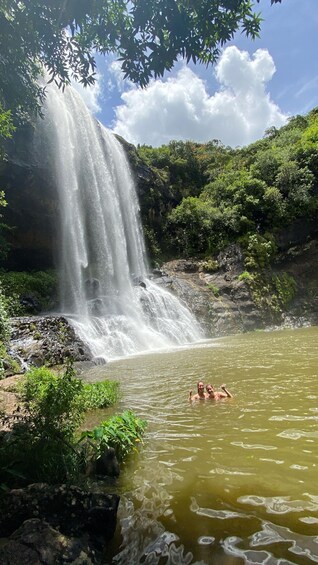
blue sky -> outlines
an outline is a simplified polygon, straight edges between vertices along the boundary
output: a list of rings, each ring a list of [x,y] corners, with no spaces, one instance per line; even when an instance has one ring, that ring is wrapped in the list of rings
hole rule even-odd
[[[270,0],[262,0],[256,6],[256,11],[260,11],[264,19],[259,40],[252,41],[238,34],[233,42],[224,48],[217,66],[186,65],[181,61],[160,80],[154,81],[145,89],[141,89],[123,80],[120,68],[114,58],[98,58],[98,80],[96,86],[82,94],[87,104],[102,123],[131,142],[156,146],[177,139],[205,142],[212,139],[220,139],[225,145],[242,146],[262,137],[266,129],[271,126],[279,127],[285,123],[289,116],[306,113],[318,104],[318,0],[282,0],[281,4],[270,5]]]

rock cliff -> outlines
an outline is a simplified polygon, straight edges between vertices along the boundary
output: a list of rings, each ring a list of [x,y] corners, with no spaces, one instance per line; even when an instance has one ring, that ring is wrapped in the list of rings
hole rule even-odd
[[[262,288],[257,289],[241,276],[244,271],[244,260],[243,253],[237,245],[232,245],[218,256],[218,268],[212,273],[204,272],[204,262],[199,260],[174,260],[163,265],[157,280],[176,294],[193,312],[204,327],[207,337],[212,337],[278,326],[317,325],[318,319],[318,239],[306,239],[305,242],[282,249],[278,254],[272,266],[263,273],[264,279]],[[265,279],[281,278],[287,275],[295,284],[293,295],[288,302],[269,284],[265,284]]]
[[[279,297],[274,305],[271,294],[276,294],[270,283],[262,289],[255,289],[242,275],[245,269],[243,253],[237,245],[232,245],[217,257],[215,269],[210,273],[200,260],[173,260],[163,266],[156,282],[163,284],[183,300],[202,323],[208,336],[222,335],[287,323],[318,323],[318,281],[317,276],[318,254],[318,223],[302,220],[277,235],[279,249],[275,260],[266,274],[267,278],[286,273],[295,280],[295,292],[292,300],[283,304]],[[28,127],[18,133],[7,149],[8,157],[6,165],[1,172],[1,186],[5,189],[8,206],[4,210],[3,221],[11,227],[9,238],[12,247],[4,267],[17,270],[44,269],[54,266],[58,242],[58,216],[59,206],[53,179],[49,177],[45,163],[37,162],[33,148],[33,129]],[[149,200],[154,184],[158,187],[164,180],[154,177],[154,171],[141,161],[133,146],[120,139],[126,150],[133,169],[141,202],[147,201],[147,213],[152,210]]]

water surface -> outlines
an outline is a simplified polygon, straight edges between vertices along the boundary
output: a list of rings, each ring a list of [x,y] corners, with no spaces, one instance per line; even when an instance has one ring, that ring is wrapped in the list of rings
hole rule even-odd
[[[258,332],[209,341],[188,349],[184,348],[172,352],[135,357],[96,368],[88,376],[89,380],[114,379],[121,381],[122,398],[115,412],[128,408],[149,421],[144,445],[139,454],[132,457],[126,465],[115,489],[121,496],[116,536],[105,558],[105,563],[130,564],[220,564],[263,563],[267,565],[294,563],[305,565],[318,562],[318,513],[317,458],[318,425],[317,348],[318,328],[269,332]],[[235,398],[216,402],[207,401],[189,404],[187,400],[189,388],[195,389],[198,378],[217,385],[225,382]]]

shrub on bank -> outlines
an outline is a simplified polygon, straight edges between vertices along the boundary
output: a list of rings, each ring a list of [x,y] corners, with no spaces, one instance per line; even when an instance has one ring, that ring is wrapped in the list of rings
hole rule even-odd
[[[1,284],[0,286],[0,379],[4,377],[5,369],[4,362],[7,357],[7,352],[6,343],[10,336],[10,331],[11,331],[8,313],[7,308],[7,301],[2,291]]]
[[[10,334],[10,327],[8,311],[7,306],[7,300],[2,290],[1,285],[0,286],[0,342],[4,342],[5,341],[9,338]]]
[[[69,366],[62,375],[55,374],[46,368],[33,369],[27,373],[19,387],[18,394],[21,404],[19,410],[14,416],[14,421],[9,422],[7,417],[6,422],[10,424],[10,431],[0,434],[0,484],[10,487],[22,486],[34,482],[44,482],[52,484],[68,481],[78,481],[82,476],[83,469],[87,467],[85,458],[89,456],[91,461],[91,453],[86,453],[82,441],[78,441],[78,430],[87,410],[108,406],[114,403],[118,396],[118,383],[106,381],[102,383],[86,384],[74,376],[73,368]],[[133,413],[129,413],[129,417],[124,413],[122,417],[114,417],[110,420],[108,437],[113,439],[111,445],[122,459],[136,446],[133,438],[140,440],[143,428]],[[97,447],[93,449],[97,458],[99,452]],[[103,422],[101,426],[107,426],[107,422]],[[102,445],[106,445],[104,439]]]
[[[114,416],[108,420],[103,422],[92,430],[83,431],[81,435],[80,443],[88,440],[90,445],[95,452],[97,458],[107,450],[113,448],[119,460],[123,460],[132,450],[136,450],[138,443],[140,443],[146,427],[146,421],[135,416],[134,413],[128,410],[121,415]]]
[[[8,312],[10,316],[18,316],[30,313],[34,313],[34,309],[41,311],[50,309],[55,302],[57,291],[57,276],[55,271],[37,271],[31,272],[1,271],[0,276],[3,291],[8,304]]]
[[[88,411],[100,408],[105,408],[115,404],[118,398],[119,388],[119,383],[115,381],[102,381],[104,382],[88,383],[84,383],[80,399],[82,407],[84,411]]]

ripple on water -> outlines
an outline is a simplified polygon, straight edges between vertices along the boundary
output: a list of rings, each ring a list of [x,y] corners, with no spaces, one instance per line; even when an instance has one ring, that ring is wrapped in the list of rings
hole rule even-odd
[[[299,556],[304,556],[308,558],[313,562],[318,563],[318,538],[315,536],[304,536],[291,531],[289,528],[264,522],[262,525],[262,530],[253,534],[250,539],[250,547],[257,547],[267,545],[271,545],[275,543],[289,543],[288,551]]]
[[[280,465],[284,464],[285,461],[283,460],[278,460],[270,458],[261,458],[258,460],[265,462],[272,462],[278,465]]]
[[[314,420],[314,421],[318,420],[318,416],[305,416],[307,415],[297,416],[285,414],[284,414],[280,416],[272,416],[268,419],[271,421],[303,421]]]
[[[260,433],[269,431],[268,428],[243,428],[242,427],[241,432],[246,433]]]
[[[279,437],[288,438],[288,439],[297,440],[303,437],[312,438],[318,438],[318,431],[313,432],[295,429],[289,429],[283,431],[276,435]]]
[[[195,497],[191,497],[190,511],[198,515],[216,519],[223,520],[238,518],[248,519],[251,517],[246,514],[234,511],[209,508],[200,507],[197,502]]]
[[[246,505],[264,507],[267,513],[274,514],[284,514],[308,511],[317,512],[318,508],[318,503],[305,500],[292,500],[291,497],[265,497],[253,495],[245,495],[238,498],[238,502]]]
[[[108,372],[117,381],[118,374],[124,384],[122,407],[132,409],[140,416],[148,420],[148,427],[136,469],[128,463],[123,474],[127,475],[129,494],[135,508],[127,511],[132,520],[123,525],[119,540],[121,557],[115,565],[170,563],[182,564],[191,563],[223,564],[262,563],[269,565],[297,564],[308,565],[318,561],[317,535],[318,529],[318,497],[315,472],[318,410],[316,388],[316,354],[318,333],[317,329],[304,334],[304,349],[295,346],[296,332],[287,334],[242,336],[227,338],[226,356],[222,347],[206,348],[159,356],[143,358],[141,363],[124,362],[107,366]],[[188,391],[202,375],[213,382],[218,379],[227,381],[235,397],[229,402],[211,404],[205,403],[187,404]],[[312,365],[304,370],[312,331]],[[295,389],[303,392],[295,403]],[[173,531],[177,538],[164,536]],[[290,354],[295,351],[301,362]],[[124,499],[127,489],[120,493]]]
[[[237,475],[248,476],[255,475],[255,473],[247,472],[245,472],[241,469],[237,469],[225,468],[226,467],[221,468],[219,467],[214,469],[210,470],[210,474],[227,475]]]
[[[308,516],[306,517],[300,517],[299,520],[300,521],[304,523],[311,524],[318,524],[318,518],[312,516]]]
[[[299,471],[306,470],[308,469],[308,466],[304,466],[296,464],[292,464],[291,466],[290,464],[290,468],[296,470],[301,470]]]
[[[214,543],[215,539],[214,537],[210,536],[202,536],[198,538],[198,544],[200,545],[204,545],[204,546],[208,545],[212,545]]]
[[[304,556],[312,562],[318,563],[318,551],[317,538],[310,536],[304,537],[292,532],[287,528],[268,523],[262,523],[262,530],[254,533],[249,539],[249,548],[239,547],[244,545],[242,539],[236,536],[229,536],[224,541],[224,546],[226,553],[243,559],[245,563],[269,564],[274,565],[291,565],[295,563],[294,559],[291,555],[292,562],[288,559],[287,553],[291,553],[298,556]],[[286,558],[282,557],[276,559],[270,551],[263,549],[264,546],[272,546],[279,543],[281,548],[286,547]],[[256,551],[251,548],[260,548]]]
[[[243,559],[244,563],[251,564],[255,563],[259,565],[263,564],[270,563],[270,565],[292,565],[292,562],[280,559],[278,560],[275,559],[270,552],[266,551],[254,551],[250,549],[246,549],[238,547],[241,543],[242,539],[236,536],[229,536],[224,540],[223,545],[226,553],[231,556],[236,557]]]
[[[246,444],[243,442],[231,442],[231,445],[239,447],[242,447],[243,449],[252,450],[277,450],[277,447],[275,446],[266,445],[258,444]]]

